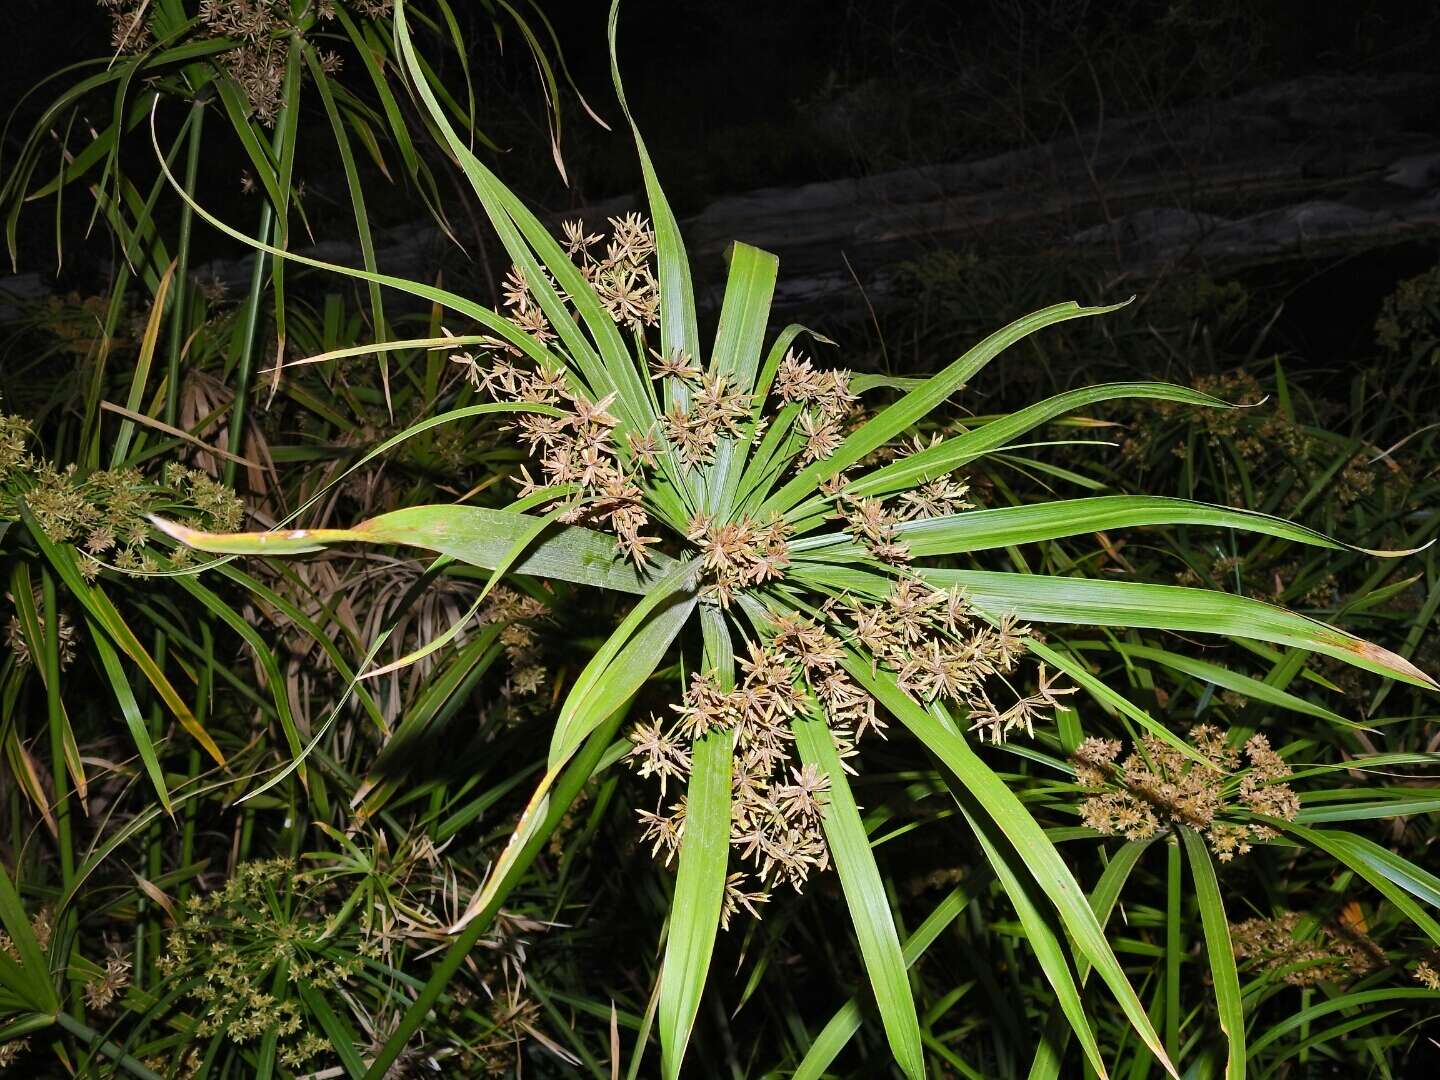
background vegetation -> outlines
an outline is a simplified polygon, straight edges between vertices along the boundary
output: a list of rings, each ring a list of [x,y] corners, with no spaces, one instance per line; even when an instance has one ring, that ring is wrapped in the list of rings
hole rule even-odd
[[[559,211],[639,187],[644,179],[611,93],[603,24],[540,6],[407,4],[418,60],[406,67],[389,3],[78,4],[75,13],[117,33],[16,107],[0,164],[8,242],[20,269],[62,270],[57,292],[9,305],[0,382],[0,537],[7,645],[1,665],[0,1066],[23,1076],[660,1075],[685,1055],[686,1076],[914,1075],[894,1018],[910,1000],[923,1070],[942,1076],[1162,1075],[1159,1064],[1028,863],[1037,846],[996,828],[935,741],[893,721],[845,784],[877,870],[870,914],[902,958],[888,985],[852,936],[853,890],[832,868],[734,913],[690,976],[693,1032],[660,986],[681,883],[644,834],[657,783],[627,767],[631,726],[680,702],[700,652],[665,651],[564,767],[520,859],[510,841],[552,754],[556,717],[633,602],[564,579],[423,558],[396,544],[200,563],[152,529],[148,514],[211,531],[338,527],[426,503],[501,509],[524,497],[527,454],[485,393],[486,351],[441,340],[487,332],[443,305],[260,255],[243,292],[216,287],[207,260],[242,251],[194,207],[284,251],[353,238],[371,271],[375,233],[429,216],[465,251],[422,280],[507,311],[504,248],[446,136],[448,127],[524,199]],[[1434,1061],[1439,992],[1435,693],[1276,641],[1076,618],[1044,639],[1085,684],[1022,734],[975,751],[1075,876],[1158,1042],[1186,1075],[1255,1075],[1420,1076]],[[1440,570],[1434,548],[1383,560],[1359,549],[1421,549],[1438,534],[1440,281],[1432,243],[1395,251],[1347,310],[1291,314],[1318,264],[1182,271],[1147,282],[1130,308],[1028,335],[962,394],[904,434],[955,438],[1082,385],[1155,379],[1250,408],[1217,410],[1164,399],[1097,401],[963,466],[970,503],[990,510],[1107,494],[1180,498],[1281,516],[1353,547],[1300,546],[1279,535],[1180,523],[1082,530],[946,556],[959,569],[1191,586],[1283,606],[1362,636],[1432,675],[1440,670]],[[661,181],[681,214],[734,189],[874,171],[1036,141],[1082,114],[1098,81],[1117,112],[1203,97],[1326,64],[1401,63],[1434,32],[1369,6],[1329,29],[1222,4],[1219,9],[989,5],[941,39],[925,5],[757,15],[713,9],[689,23],[634,6],[621,28],[620,65]],[[1019,236],[996,258],[982,248],[919,253],[897,268],[909,300],[870,317],[862,301],[816,325],[815,366],[853,368],[867,395],[846,433],[1003,324],[1057,301],[1113,302],[1103,265],[1041,257]],[[689,34],[732,41],[790,82],[747,89],[716,46],[694,65],[657,61]],[[506,890],[479,919],[473,902],[500,874]],[[1190,756],[1145,734],[1150,720],[1192,748]],[[1043,686],[1030,666],[1014,677],[1021,697]],[[713,340],[718,313],[701,310],[699,341]],[[1200,756],[1232,778],[1217,790]]]

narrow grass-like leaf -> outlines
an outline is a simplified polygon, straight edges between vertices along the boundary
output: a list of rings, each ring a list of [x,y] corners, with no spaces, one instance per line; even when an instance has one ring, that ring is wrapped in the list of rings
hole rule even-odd
[[[1120,495],[1084,498],[980,510],[902,523],[896,533],[907,544],[913,557],[955,554],[1093,533],[1117,528],[1163,525],[1188,525],[1240,529],[1334,550],[1351,550],[1379,556],[1403,556],[1415,551],[1374,551],[1341,543],[1315,530],[1266,514],[1174,498]]]
[[[375,251],[363,189],[350,143],[340,116],[328,78],[314,47],[301,40],[298,46],[310,71],[329,121],[340,157],[350,199],[364,268],[373,275],[377,271]],[[387,333],[383,304],[379,284],[373,280],[367,282],[375,339],[383,339]],[[380,352],[381,377],[388,411],[393,415],[386,357]],[[276,262],[277,275],[281,264]]]
[[[1416,987],[1397,987],[1359,991],[1339,995],[1300,1009],[1278,1022],[1251,1043],[1250,1052],[1254,1057],[1291,1032],[1304,1030],[1315,1021],[1329,1014],[1357,1009],[1370,1004],[1393,1001],[1429,1001],[1440,1004],[1440,991]]]
[[[307,1011],[314,1016],[329,1041],[330,1047],[340,1060],[341,1065],[348,1076],[357,1080],[365,1075],[365,1066],[357,1051],[358,1037],[351,1027],[332,1010],[324,994],[318,992],[304,980],[297,980],[295,985]]]
[[[1200,911],[1211,977],[1220,1025],[1228,1040],[1226,1080],[1244,1080],[1247,1058],[1244,1008],[1229,928],[1211,855],[1202,838],[1192,829],[1180,825],[1178,832],[1185,849],[1195,887],[1196,901]]]
[[[965,739],[915,703],[886,671],[874,671],[865,659],[849,652],[843,667],[954,773],[1009,840],[1036,881],[1055,906],[1074,943],[1111,990],[1136,1033],[1171,1075],[1178,1076],[1136,993],[1115,956],[1094,913],[1071,872],[1044,831],[1010,788],[975,754]]]
[[[886,408],[845,439],[832,456],[809,465],[763,503],[760,511],[785,512],[819,488],[824,481],[848,468],[911,427],[961,389],[968,381],[1006,348],[1044,327],[1071,320],[1112,312],[1125,304],[1086,308],[1072,301],[1051,306],[1023,317],[993,333],[943,370]]]
[[[923,1080],[925,1073],[918,1018],[895,923],[865,827],[847,781],[830,729],[824,719],[797,718],[792,724],[801,761],[829,777],[828,800],[823,813],[823,828],[837,869],[870,984],[895,1061],[911,1080]]]
[[[965,804],[970,801],[969,793],[962,787],[955,792],[962,814],[970,825],[985,855],[1018,915],[1029,947],[1034,953],[1044,975],[1053,990],[1062,1015],[1078,1038],[1088,1062],[1101,1079],[1109,1077],[1095,1036],[1087,1017],[1060,937],[1031,896],[1028,885],[1010,865],[1014,853],[1000,850],[1002,841],[989,835],[993,825],[979,821]]]
[[[736,243],[731,247],[729,275],[709,366],[709,374],[725,377],[732,388],[748,395],[755,385],[778,269],[778,259],[771,254],[745,244]],[[709,513],[725,515],[729,512],[744,468],[748,444],[740,439],[722,437],[719,442],[705,480],[706,490],[705,508]]]
[[[1440,947],[1440,923],[1415,901],[1414,895],[1424,896],[1425,890],[1413,888],[1414,882],[1407,876],[1398,881],[1389,873],[1378,869],[1356,845],[1354,835],[1343,831],[1315,830],[1299,824],[1257,815],[1258,820],[1287,833],[1299,840],[1330,855],[1358,874],[1380,892],[1436,945]]]
[[[1133,659],[1150,661],[1215,686],[1234,692],[1259,703],[1318,718],[1346,727],[1359,727],[1363,726],[1336,713],[1258,679],[1235,672],[1216,664],[1184,656],[1162,649],[1122,642],[1096,642],[1094,647],[1112,651]],[[1083,648],[1082,643],[1070,642],[1071,648]]]
[[[450,945],[422,988],[388,1036],[365,1073],[365,1080],[379,1080],[386,1076],[414,1033],[426,1020],[446,987],[492,922],[505,900],[524,875],[583,787],[595,773],[620,721],[621,714],[617,711],[597,729],[555,784],[553,802],[544,814],[542,824],[531,832],[523,848],[509,864],[501,881],[495,883],[484,906],[471,914],[466,925]]]
[[[960,586],[978,608],[996,618],[1009,613],[1026,622],[1051,622],[1170,630],[1250,638],[1322,653],[1362,668],[1426,688],[1437,688],[1435,681],[1401,656],[1339,629],[1298,614],[1242,596],[1202,589],[1121,581],[979,571],[926,569],[918,572],[925,580],[941,588]]]
[[[1173,401],[1179,403],[1220,408],[1235,408],[1220,399],[1186,387],[1156,382],[1106,384],[1075,389],[1038,402],[975,429],[953,437],[868,473],[847,486],[847,492],[857,496],[873,496],[901,490],[945,474],[989,452],[1005,446],[1021,435],[1046,422],[1074,410],[1109,400],[1143,399]],[[1086,315],[1114,309],[1083,309]]]
[[[99,627],[90,621],[90,642],[99,657],[145,769],[158,798],[167,813],[173,816],[173,808],[162,769],[147,727],[117,654]]]
[[[482,203],[508,254],[520,269],[529,288],[568,353],[588,381],[590,392],[599,398],[615,391],[621,428],[642,432],[655,420],[642,374],[638,370],[621,334],[592,287],[543,224],[484,166],[450,125],[418,61],[407,23],[407,5],[402,1],[395,6],[394,27],[401,57],[411,76],[412,85],[432,121]],[[592,346],[557,290],[558,285],[595,341]]]
[[[574,508],[574,503],[565,503],[534,520],[529,528],[516,539],[504,555],[497,561],[485,584],[472,602],[471,606],[444,631],[434,637],[419,648],[390,663],[363,673],[361,678],[375,678],[411,665],[443,648],[460,635],[494,588],[541,535],[548,528],[561,516]]]
[[[619,72],[617,45],[619,0],[613,0],[607,24],[612,80],[620,105],[633,134],[656,236],[657,276],[660,304],[661,349],[667,356],[682,350],[698,360],[701,352],[690,267],[676,218],[660,185],[645,143],[631,113]]]
[[[132,375],[127,407],[131,412],[139,411],[143,399],[145,386],[156,349],[165,310],[165,302],[172,282],[176,263],[172,261],[161,276],[142,338],[138,355]],[[111,456],[111,468],[117,467],[126,460],[135,429],[134,421],[127,419],[122,422]]]
[[[0,922],[9,936],[18,964],[7,955],[0,970],[5,972],[10,988],[23,997],[32,1007],[41,1012],[54,1012],[59,1005],[51,979],[45,956],[5,866],[0,863]]]
[[[77,565],[75,551],[52,542],[27,508],[22,508],[32,536],[73,595],[86,609],[89,614],[111,637],[120,650],[136,663],[174,716],[219,765],[224,766],[225,758],[215,741],[198,721],[155,661],[144,648],[114,605],[100,588],[85,581]]]
[[[676,882],[658,989],[662,1074],[668,1078],[678,1077],[708,975],[726,888],[731,822],[731,771],[735,737],[733,731],[715,731],[694,743]],[[700,610],[703,646],[701,670],[714,675],[723,690],[734,688],[734,647],[726,618],[716,609],[707,605]]]
[[[491,571],[542,519],[520,512],[459,505],[421,505],[394,511],[343,529],[293,529],[259,533],[213,534],[154,517],[153,523],[172,538],[191,547],[216,554],[257,554],[284,555],[312,552],[337,543],[363,543],[419,547]],[[578,526],[558,526],[533,545],[511,566],[512,573],[563,580],[610,590],[644,595],[674,564],[667,556],[652,554],[653,569],[639,570],[621,557],[611,536]]]
[[[814,1040],[790,1080],[819,1080],[862,1025],[863,1015],[859,1000],[852,997],[834,1014]],[[957,886],[937,906],[906,941],[901,949],[906,968],[911,967],[939,936],[968,906],[972,896]]]
[[[1088,900],[1102,928],[1107,925],[1123,888],[1140,857],[1151,841],[1129,841],[1113,853]],[[1027,1080],[1057,1080],[1072,1028],[1065,1017],[1052,1015],[1031,1066]],[[1091,964],[1081,956],[1076,962],[1076,975],[1079,983],[1083,988],[1091,971]]]
[[[733,731],[716,731],[694,742],[676,883],[660,981],[658,1014],[663,1076],[668,1080],[678,1077],[707,978],[725,890],[729,854]]]
[[[563,705],[551,740],[547,771],[538,784],[485,884],[454,928],[458,930],[491,904],[498,888],[509,879],[510,870],[547,819],[550,790],[574,754],[594,730],[617,712],[652,674],[695,607],[694,595],[683,590],[690,568],[682,563],[638,604],[581,672]]]

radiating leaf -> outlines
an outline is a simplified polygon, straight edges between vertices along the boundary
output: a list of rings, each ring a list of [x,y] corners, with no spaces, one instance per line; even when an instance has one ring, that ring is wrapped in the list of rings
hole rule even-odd
[[[911,1080],[923,1080],[925,1073],[918,1017],[889,901],[864,826],[844,772],[829,726],[824,719],[797,718],[792,724],[801,761],[829,777],[829,791],[823,817],[824,831],[841,883],[870,984],[895,1061]]]
[[[1417,686],[1436,689],[1437,683],[1407,660],[1379,646],[1304,616],[1242,596],[1202,589],[1111,580],[981,571],[924,569],[918,572],[927,581],[941,589],[959,585],[978,608],[996,618],[1009,613],[1025,622],[1062,622],[1083,625],[1160,629],[1250,638],[1319,652]]]
[[[1229,927],[1210,853],[1202,838],[1192,829],[1180,825],[1177,831],[1186,851],[1195,887],[1195,898],[1200,911],[1210,973],[1220,1025],[1228,1040],[1226,1080],[1244,1080],[1247,1058],[1244,1008]]]
[[[1030,505],[984,509],[902,523],[896,533],[907,545],[913,558],[957,554],[1128,527],[1163,525],[1187,525],[1239,529],[1335,550],[1352,550],[1374,555],[1395,556],[1413,554],[1415,549],[1404,551],[1373,551],[1342,543],[1309,528],[1270,515],[1180,499],[1145,496],[1116,495],[1044,502]]]
[[[312,552],[337,543],[400,545],[426,549],[484,569],[492,569],[539,524],[540,519],[520,512],[445,504],[408,507],[375,517],[346,529],[289,529],[270,532],[221,534],[195,530],[176,522],[152,517],[152,523],[174,539],[196,549],[219,554],[257,554],[284,555]],[[511,568],[513,573],[556,579],[622,592],[644,594],[673,566],[673,560],[659,553],[652,554],[651,568],[641,572],[621,556],[612,536],[578,526],[557,526],[525,552]]]
[[[886,408],[846,438],[832,456],[809,465],[762,504],[761,511],[785,512],[816,490],[827,479],[840,473],[911,427],[961,389],[968,381],[1006,348],[1042,328],[1069,320],[1107,313],[1118,309],[1125,304],[1086,308],[1072,301],[1051,306],[1023,317],[990,335],[950,365]]]
[[[918,706],[885,671],[873,671],[867,661],[851,653],[844,662],[845,669],[952,771],[1009,840],[1044,893],[1055,906],[1075,944],[1112,991],[1136,1033],[1171,1075],[1178,1076],[1134,989],[1126,977],[1074,876],[1043,830],[1009,787],[975,754],[964,738]]]
[[[659,991],[659,1029],[663,1076],[668,1080],[678,1077],[707,978],[725,890],[730,843],[732,731],[716,731],[694,742],[692,768],[687,790],[685,821]]]

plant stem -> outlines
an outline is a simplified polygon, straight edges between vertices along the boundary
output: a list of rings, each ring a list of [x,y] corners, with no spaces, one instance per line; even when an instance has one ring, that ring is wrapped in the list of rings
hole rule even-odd
[[[188,294],[188,274],[194,209],[186,200],[181,208],[177,246],[177,268],[172,286],[171,317],[166,388],[165,422],[173,426],[177,418],[181,354],[184,344]],[[192,105],[184,184],[187,194],[194,196],[198,173],[205,104],[198,98]]]
[[[1181,935],[1182,863],[1178,839],[1172,837],[1166,844],[1167,858],[1167,884],[1164,1033],[1166,1051],[1172,1060],[1177,1060],[1179,1052]]]
[[[245,309],[243,313],[235,389],[229,420],[228,450],[237,456],[241,453],[247,400],[252,378],[263,291],[268,255],[258,249],[254,254],[254,261]],[[268,200],[262,206],[257,233],[262,242],[274,242],[275,208]],[[280,109],[275,122],[275,133],[272,139],[273,156],[278,160],[283,149],[286,119],[290,106],[288,100]],[[237,464],[233,459],[226,459],[223,471],[224,483],[234,486]]]
[[[42,599],[44,646],[45,683],[57,830],[63,890],[69,891],[74,875],[73,846],[71,833],[69,787],[66,746],[63,730],[65,721],[60,688],[59,615],[54,578],[47,566],[42,571]]]
[[[116,1045],[82,1022],[63,1011],[56,1013],[55,1019],[60,1026],[102,1053],[132,1074],[142,1080],[163,1080],[160,1076],[137,1060],[124,1052]]]

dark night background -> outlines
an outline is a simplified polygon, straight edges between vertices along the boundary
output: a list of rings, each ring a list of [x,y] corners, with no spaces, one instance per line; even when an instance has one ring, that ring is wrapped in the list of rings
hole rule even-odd
[[[716,277],[722,233],[776,248],[803,310],[818,307],[840,321],[869,318],[867,301],[884,314],[907,294],[893,268],[918,254],[953,252],[994,265],[1037,257],[1080,254],[1105,287],[1149,281],[1178,265],[1241,278],[1267,302],[1286,302],[1278,332],[1314,362],[1344,361],[1344,350],[1369,334],[1379,300],[1400,280],[1432,265],[1440,164],[1440,105],[1432,75],[1439,17],[1429,4],[1088,3],[1066,0],[732,3],[631,1],[621,11],[621,60],[631,101],[680,217],[716,213],[714,245],[703,221],[686,231]],[[640,181],[609,82],[604,3],[545,3],[575,84],[617,132],[609,134],[589,119],[571,93],[564,102],[566,187],[550,161],[538,79],[524,44],[512,33],[500,50],[480,5],[456,5],[469,33],[481,128],[504,149],[496,166],[503,178],[538,206],[556,213],[633,196]],[[0,97],[19,106],[5,141],[12,152],[46,94],[20,99],[48,73],[107,48],[109,21],[91,0],[11,0]],[[795,228],[825,219],[804,197],[783,199],[768,232],[763,214],[725,215],[723,199],[752,190],[899,173],[1039,149],[1042,158],[961,179],[935,203],[913,190],[873,198],[918,209],[913,221],[876,225],[864,197],[802,239]],[[1239,248],[1152,244],[1145,218],[1132,229],[1125,215],[1176,210],[1238,222],[1317,201],[1397,218],[1353,226],[1302,253],[1269,232]],[[317,131],[314,156],[297,164],[317,240],[344,239],[353,228],[330,142]],[[54,267],[54,221],[48,208],[21,219],[19,270],[45,277]],[[236,160],[206,159],[207,204],[231,222],[248,219]],[[384,197],[388,183],[375,173],[371,211],[381,228],[423,219],[413,200]],[[61,208],[61,230],[71,252],[87,221],[82,198]],[[995,191],[1049,204],[1049,209],[974,206],[974,197]],[[103,265],[67,257],[59,284],[79,288]],[[1421,175],[1410,188],[1385,180],[1395,161],[1419,155]],[[1076,252],[1075,234],[1099,223],[1124,232],[1128,242],[1106,237]],[[1112,135],[1121,119],[1140,117],[1150,124],[1136,138]],[[1274,89],[1278,94],[1231,117],[1228,103]],[[1129,200],[1109,193],[1150,175],[1159,181]],[[451,249],[435,257],[464,277],[470,260]],[[1252,182],[1256,166],[1286,173],[1269,186]],[[435,63],[454,75],[456,58],[434,42]],[[218,258],[241,253],[213,236],[204,241]],[[1195,115],[1209,116],[1213,133],[1194,140]],[[1236,174],[1205,187],[1196,177],[1223,172],[1229,162]],[[151,154],[148,140],[132,139],[128,154]],[[954,194],[971,199],[955,218]]]

